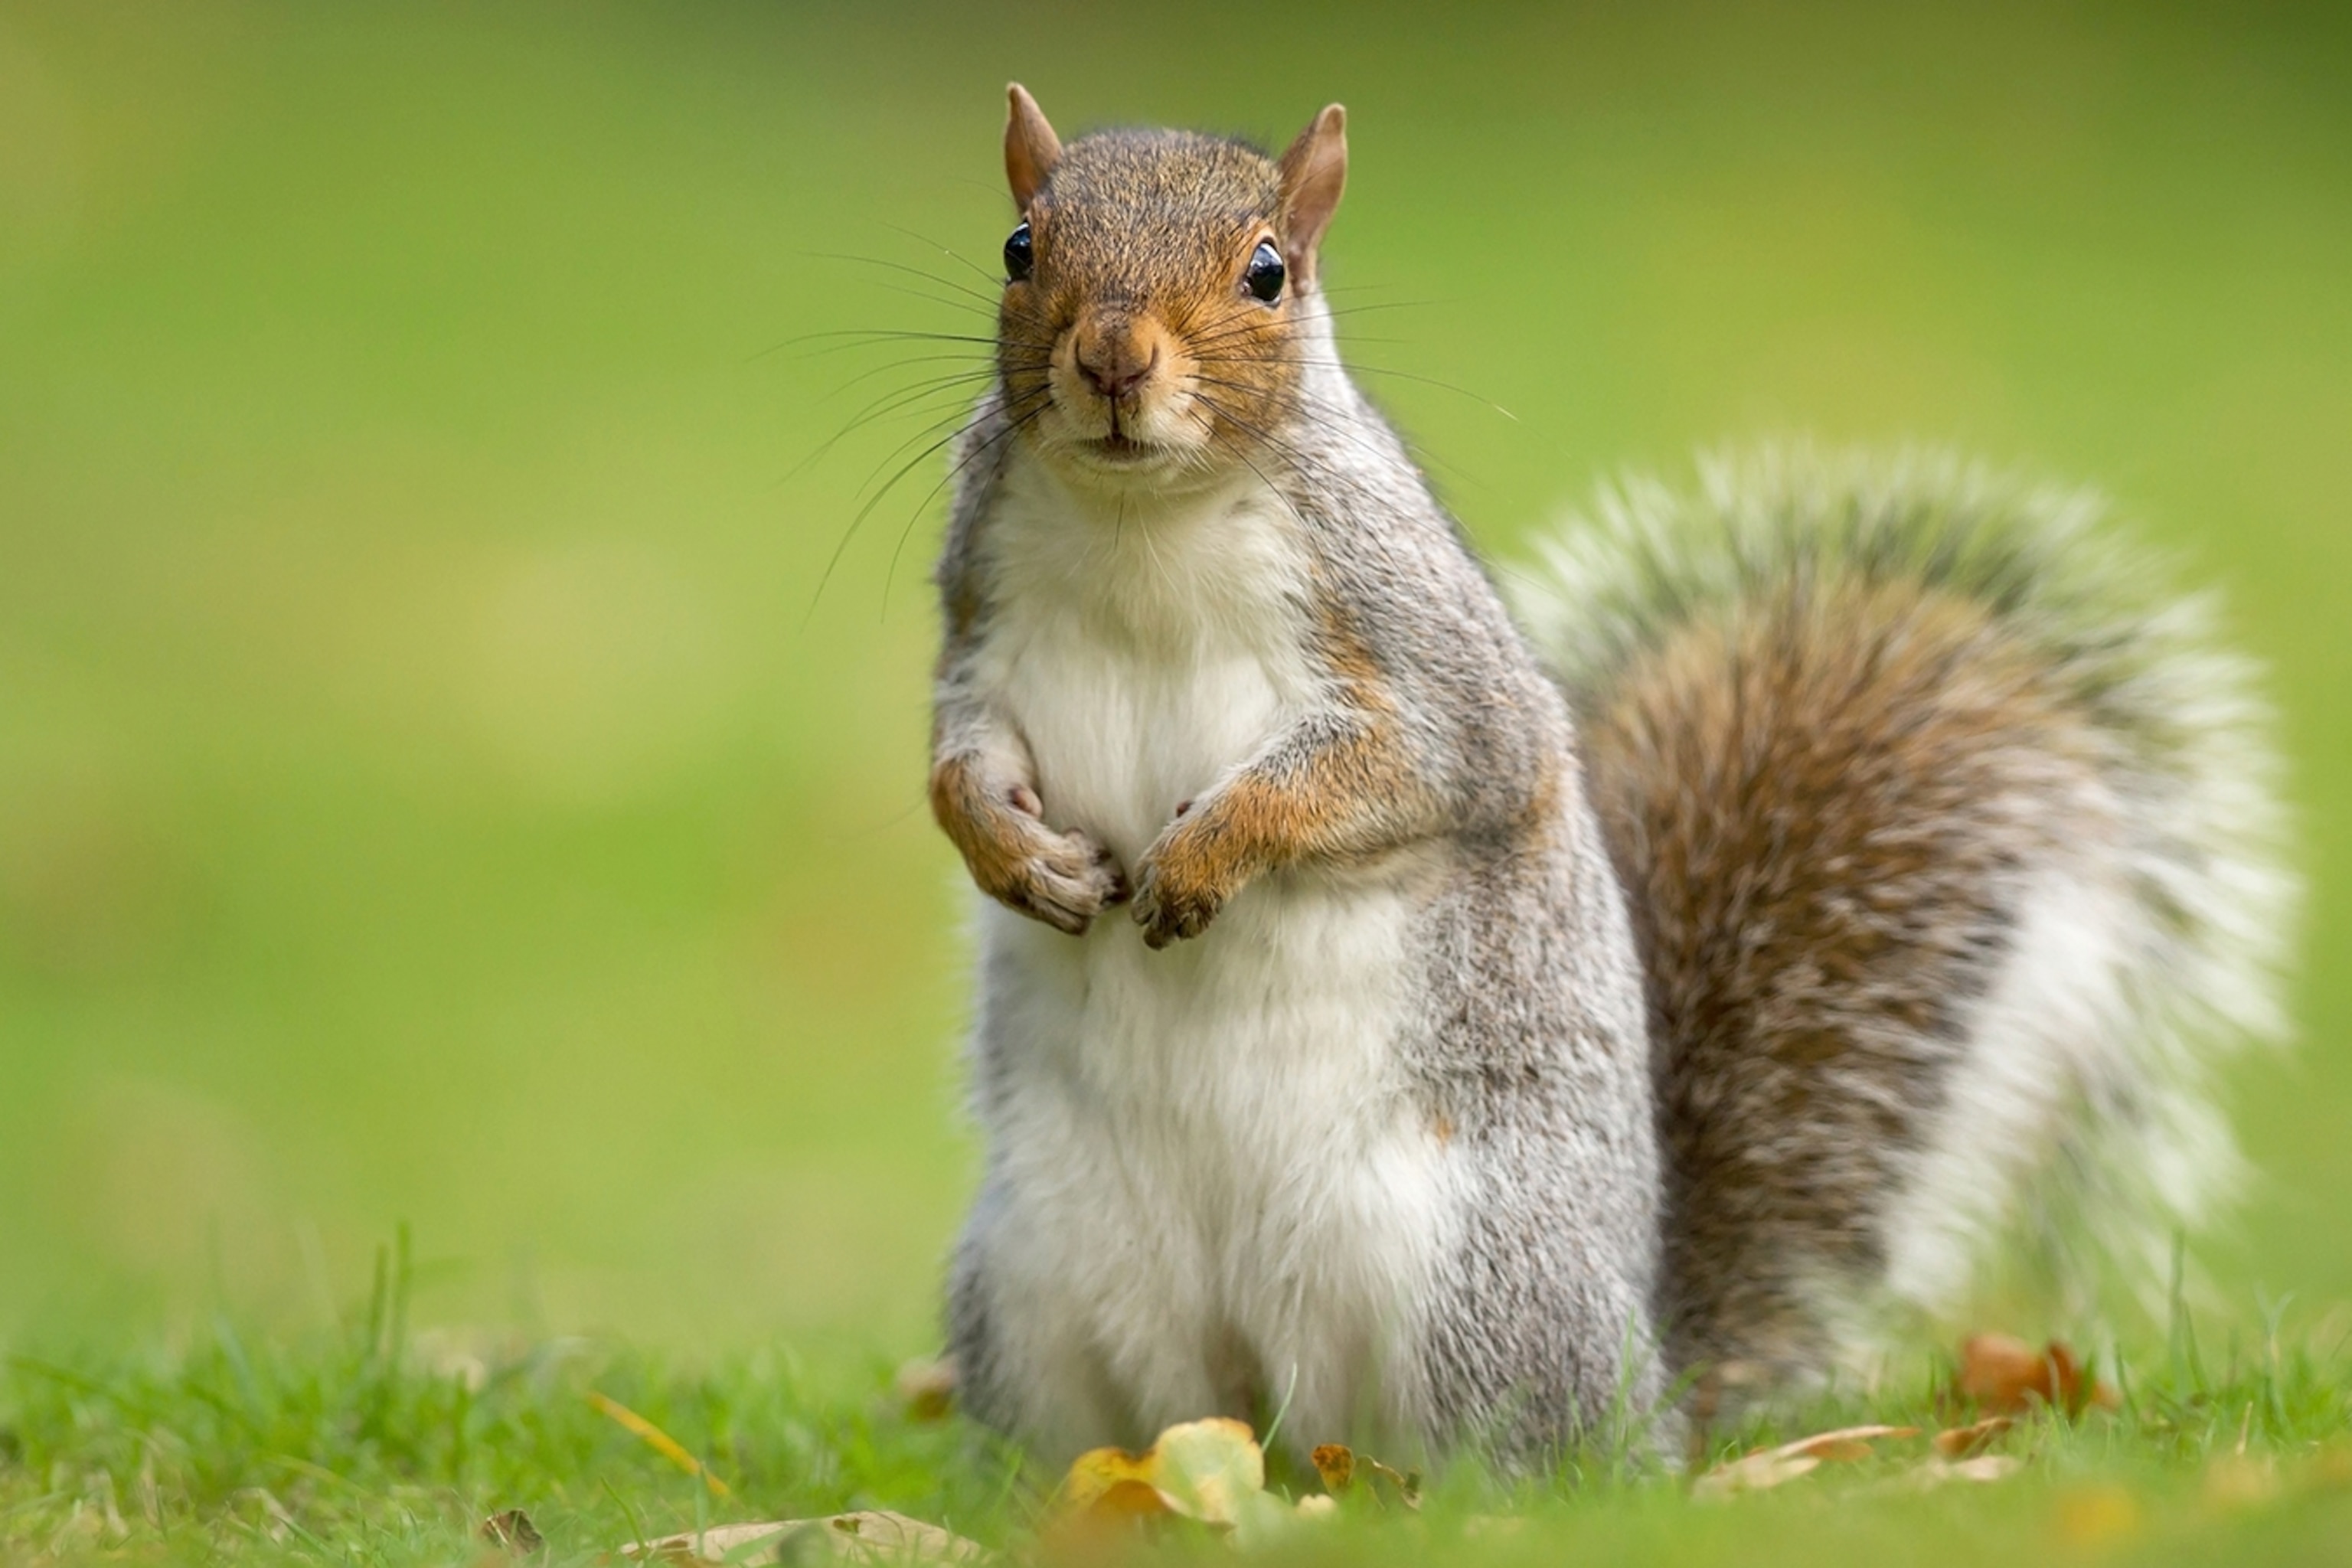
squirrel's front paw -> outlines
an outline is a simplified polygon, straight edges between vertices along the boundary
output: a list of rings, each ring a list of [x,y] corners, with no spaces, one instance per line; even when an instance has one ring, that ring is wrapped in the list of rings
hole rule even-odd
[[[1145,854],[1138,868],[1132,913],[1150,947],[1160,950],[1173,942],[1200,935],[1230,899],[1238,880],[1218,852],[1218,837],[1196,817],[1173,824]]]
[[[1056,832],[1042,820],[1042,806],[1034,792],[1024,784],[1003,786],[968,783],[961,772],[948,772],[934,780],[935,810],[963,853],[975,881],[984,892],[1008,907],[1073,935],[1084,934],[1097,913],[1127,898],[1126,876],[1110,852],[1081,830]]]
[[[1110,851],[1078,829],[1057,835],[1038,824],[1026,858],[1015,866],[1008,889],[996,894],[1002,900],[1072,935],[1084,934],[1100,910],[1125,900],[1129,891],[1124,875]]]

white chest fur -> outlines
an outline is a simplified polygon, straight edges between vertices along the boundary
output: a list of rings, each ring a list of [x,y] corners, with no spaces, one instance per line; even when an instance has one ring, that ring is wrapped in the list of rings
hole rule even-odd
[[[1408,999],[1407,931],[1428,862],[1400,862],[1383,874],[1277,873],[1244,889],[1202,937],[1155,953],[1118,910],[1076,940],[992,907],[984,925],[990,1121],[997,1211],[983,1226],[1001,1333],[1034,1385],[1032,1432],[1064,1433],[1070,1446],[1131,1436],[1166,1423],[1286,1396],[1308,1442],[1374,1423],[1410,1427],[1418,1384],[1399,1352],[1449,1228],[1444,1148],[1412,1106],[1394,1048]],[[1153,515],[1087,514],[1044,475],[1017,476],[991,527],[996,614],[982,658],[982,686],[1024,741],[1049,821],[1088,830],[1132,868],[1182,801],[1199,795],[1323,695],[1305,643],[1310,611],[1295,522],[1273,497],[1236,490]]]
[[[1318,678],[1305,658],[1306,571],[1290,517],[1265,489],[1216,491],[1174,506],[1081,501],[1035,468],[1015,467],[989,538],[996,615],[984,648],[981,679],[1028,746],[1050,822],[1090,831],[1131,867],[1183,800],[1199,794],[1318,697]]]

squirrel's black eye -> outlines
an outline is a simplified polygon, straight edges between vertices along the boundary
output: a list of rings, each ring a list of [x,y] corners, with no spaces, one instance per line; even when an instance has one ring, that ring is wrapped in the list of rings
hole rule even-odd
[[[1280,297],[1287,272],[1279,252],[1270,241],[1262,241],[1253,253],[1244,278],[1244,288],[1255,298],[1263,302],[1273,303]]]
[[[1019,282],[1030,277],[1034,264],[1034,254],[1030,224],[1024,220],[1013,232],[1004,243],[1003,256],[1008,279]]]

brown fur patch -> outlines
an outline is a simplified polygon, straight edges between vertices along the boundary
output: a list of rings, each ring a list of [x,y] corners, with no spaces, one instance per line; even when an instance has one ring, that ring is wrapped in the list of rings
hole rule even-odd
[[[1289,757],[1244,773],[1202,801],[1166,831],[1141,865],[1137,913],[1153,947],[1199,933],[1246,883],[1271,870],[1309,858],[1344,862],[1390,840],[1383,826],[1419,798],[1401,741],[1391,721],[1372,721]]]
[[[1625,672],[1584,736],[1596,803],[1631,894],[1650,980],[1670,1179],[1668,1325],[1682,1364],[1739,1360],[1785,1366],[1819,1364],[1825,1353],[1805,1292],[1874,1268],[1885,1249],[1874,1222],[1928,1111],[1959,1021],[2008,941],[2016,879],[2048,831],[2046,803],[2090,772],[2082,735],[2031,658],[1979,605],[1902,584],[1872,586],[1801,582],[1731,616],[1680,626]]]
[[[990,896],[1004,901],[1020,888],[1028,854],[1027,837],[1021,832],[1019,820],[1004,802],[992,797],[984,771],[969,753],[940,758],[934,763],[929,782],[929,797],[934,817],[962,856],[976,883]]]
[[[1197,934],[1244,886],[1264,873],[1309,858],[1345,862],[1396,840],[1391,825],[1429,809],[1427,796],[1397,726],[1397,707],[1369,647],[1345,620],[1334,597],[1320,597],[1316,645],[1320,662],[1342,692],[1342,704],[1326,736],[1305,739],[1233,779],[1171,825],[1140,867],[1142,894],[1136,908],[1154,946]]]

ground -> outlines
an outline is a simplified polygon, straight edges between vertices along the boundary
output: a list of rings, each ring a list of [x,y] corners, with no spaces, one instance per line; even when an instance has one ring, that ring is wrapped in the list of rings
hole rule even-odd
[[[913,1405],[886,1363],[812,1364],[780,1347],[691,1365],[596,1340],[498,1341],[410,1328],[401,1268],[391,1262],[335,1334],[248,1339],[225,1316],[177,1344],[12,1354],[0,1370],[0,1558],[12,1563],[293,1561],[384,1565],[496,1561],[484,1521],[520,1509],[542,1540],[539,1562],[608,1561],[624,1543],[719,1524],[885,1508],[936,1523],[1024,1560],[1052,1553],[1056,1482],[965,1422]],[[1664,1468],[1622,1447],[1595,1447],[1541,1477],[1507,1481],[1465,1462],[1430,1479],[1417,1510],[1353,1491],[1333,1516],[1301,1521],[1262,1556],[1297,1561],[1814,1561],[1826,1550],[1858,1562],[2352,1560],[2352,1365],[2319,1326],[2202,1341],[2186,1313],[2151,1346],[2095,1368],[2117,1406],[2072,1415],[2038,1406],[1995,1443],[2020,1464],[1998,1479],[1930,1484],[1927,1439],[1897,1437],[1773,1488],[1728,1495],[1696,1476],[1767,1444],[1866,1420],[1938,1430],[1974,1414],[1952,1404],[1953,1364],[1933,1356],[1876,1392],[1713,1433],[1691,1467]],[[1177,1556],[1231,1553],[1213,1533],[1164,1529],[1137,1544]],[[1269,1490],[1285,1499],[1319,1491],[1319,1481],[1276,1471]]]

